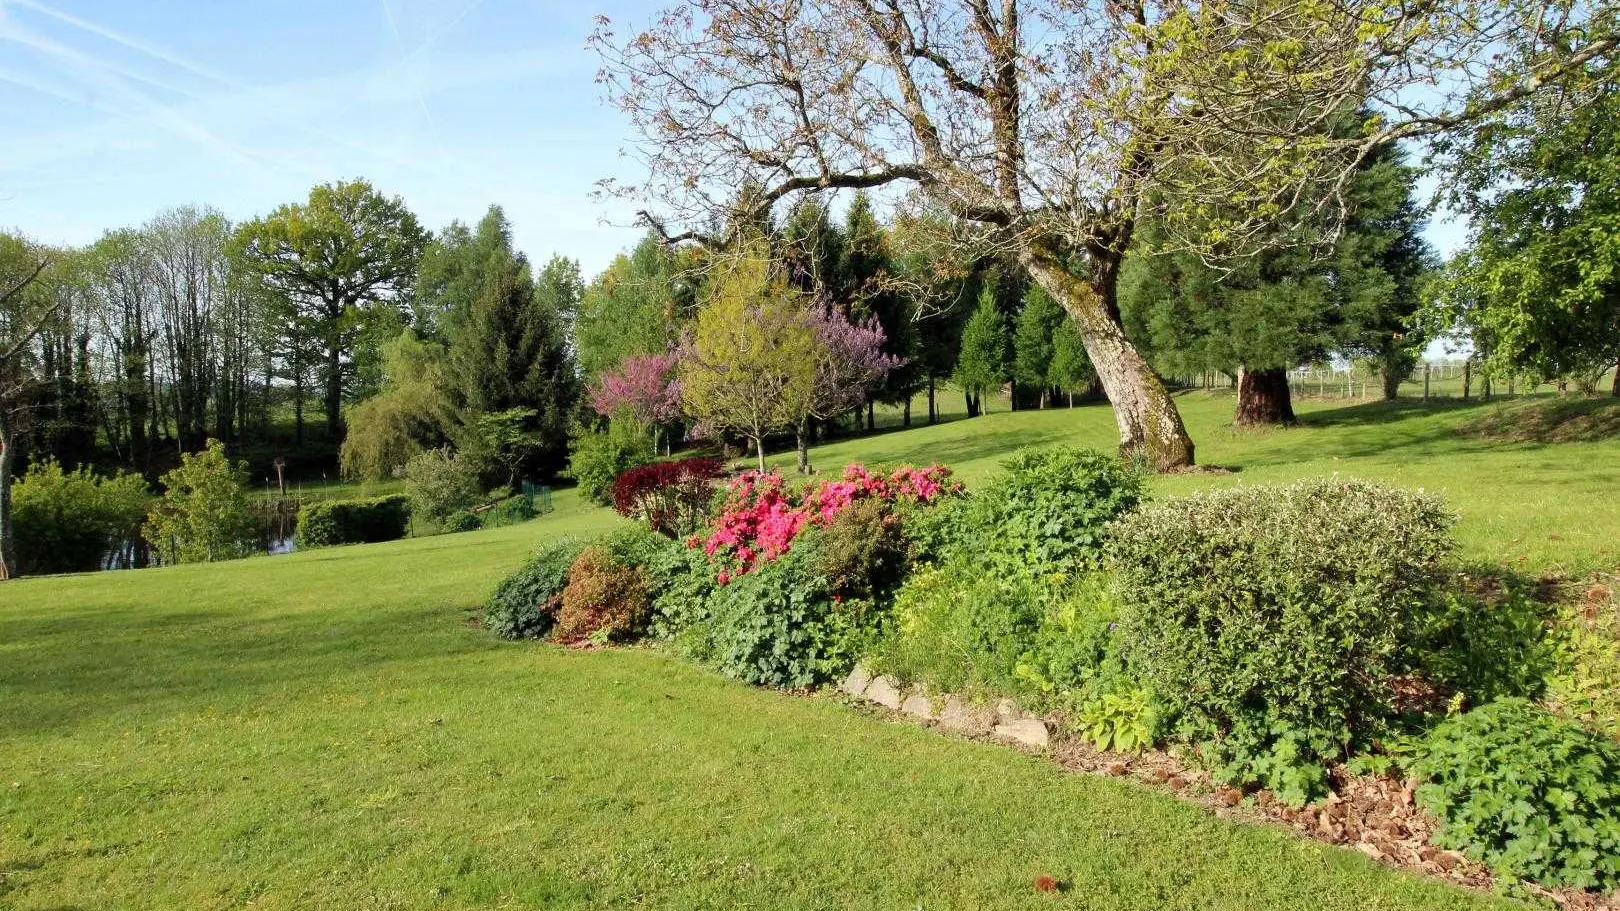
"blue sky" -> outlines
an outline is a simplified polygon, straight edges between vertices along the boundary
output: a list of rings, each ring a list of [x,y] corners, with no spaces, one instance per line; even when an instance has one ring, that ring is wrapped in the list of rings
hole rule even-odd
[[[599,11],[619,22],[644,21],[654,5],[646,0],[318,0],[0,0],[0,224],[49,243],[87,244],[109,228],[140,224],[165,208],[188,203],[212,205],[241,220],[303,197],[314,183],[361,176],[404,200],[435,231],[453,219],[476,220],[493,201],[505,207],[520,247],[537,261],[558,252],[578,259],[589,276],[637,238],[628,211],[590,198],[598,178],[634,175],[634,165],[617,154],[627,138],[623,118],[601,102],[595,79],[597,60],[583,45]],[[1463,239],[1459,228],[1435,225],[1430,238],[1447,253]]]
[[[0,0],[0,223],[45,242],[77,244],[93,241],[106,229],[142,223],[165,207],[208,203],[241,220],[303,197],[314,183],[363,175],[386,193],[399,195],[435,231],[452,219],[476,220],[493,201],[506,208],[521,248],[539,261],[556,252],[577,257],[590,275],[638,236],[627,215],[590,198],[593,182],[633,168],[617,156],[626,134],[622,117],[601,103],[595,81],[596,57],[583,47],[596,13],[637,16],[639,4],[534,0],[279,0],[275,4],[232,0]]]

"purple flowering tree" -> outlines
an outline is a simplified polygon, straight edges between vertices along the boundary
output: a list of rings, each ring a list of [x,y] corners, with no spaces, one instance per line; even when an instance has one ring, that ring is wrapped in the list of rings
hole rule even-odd
[[[894,370],[907,363],[904,358],[888,354],[881,349],[887,337],[876,316],[854,322],[828,303],[817,302],[806,310],[805,319],[812,329],[818,344],[814,387],[809,410],[796,424],[797,462],[800,473],[809,473],[808,443],[811,419],[828,420],[859,407],[867,401],[868,394]]]

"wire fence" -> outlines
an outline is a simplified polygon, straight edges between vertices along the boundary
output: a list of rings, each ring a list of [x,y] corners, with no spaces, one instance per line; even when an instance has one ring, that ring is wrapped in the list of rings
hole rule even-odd
[[[1613,371],[1597,379],[1591,389],[1581,390],[1576,383],[1537,383],[1518,377],[1503,379],[1482,374],[1475,364],[1465,361],[1436,360],[1420,362],[1400,384],[1396,393],[1400,398],[1430,400],[1488,399],[1560,392],[1606,392],[1613,382]],[[1369,364],[1319,364],[1302,366],[1288,371],[1290,390],[1294,397],[1358,401],[1384,398],[1384,379],[1381,372]],[[1181,380],[1184,385],[1214,390],[1236,388],[1236,375],[1210,372]]]

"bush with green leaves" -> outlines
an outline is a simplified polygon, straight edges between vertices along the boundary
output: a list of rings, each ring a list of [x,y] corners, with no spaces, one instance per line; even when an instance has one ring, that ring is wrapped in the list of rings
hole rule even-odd
[[[1620,887],[1620,744],[1555,715],[1526,700],[1509,697],[1447,720],[1433,731],[1415,771],[1426,780],[1417,793],[1419,802],[1443,822],[1435,840],[1442,846],[1459,849],[1502,874],[1548,885],[1610,890]]]
[[[447,447],[425,450],[412,457],[404,466],[405,491],[413,514],[436,523],[443,523],[452,513],[470,508],[478,503],[483,491],[480,477],[481,467],[477,460]]]
[[[1070,712],[1107,694],[1132,693],[1140,688],[1124,663],[1117,625],[1121,611],[1112,578],[1101,571],[1083,574],[1071,583],[1054,585],[1048,594],[1040,622],[1013,670],[1019,694]]]
[[[1206,492],[1147,506],[1113,524],[1108,556],[1129,609],[1121,618],[1122,639],[1131,669],[1160,700],[1177,732],[1195,742],[1234,738],[1217,764],[1230,780],[1280,779],[1275,772],[1261,772],[1290,757],[1312,781],[1325,780],[1309,769],[1340,758],[1362,725],[1387,715],[1393,681],[1415,617],[1436,601],[1444,580],[1440,565],[1451,551],[1450,517],[1437,497],[1333,477],[1277,487],[1244,487]]]
[[[13,488],[13,526],[16,537],[19,574],[40,574],[93,571],[101,568],[111,549],[121,542],[138,537],[152,497],[140,475],[122,474],[103,479],[84,468],[65,472],[55,460],[47,459],[34,463]]]
[[[644,627],[650,608],[650,596],[641,570],[618,559],[611,550],[599,544],[585,548],[570,566],[567,586],[563,589],[552,637],[560,642],[573,643],[587,640],[601,644],[627,641],[635,637]]]
[[[1531,591],[1531,582],[1497,570],[1487,569],[1454,576],[1448,588],[1415,613],[1403,647],[1402,664],[1413,674],[1472,706],[1509,696],[1540,698],[1556,665],[1556,645],[1548,636],[1551,606],[1538,600]]]
[[[247,474],[245,464],[228,459],[223,443],[210,439],[202,452],[182,454],[180,466],[164,474],[159,482],[165,491],[151,509],[142,532],[161,562],[166,564],[215,561],[248,556],[258,547],[259,523],[246,488]]]
[[[896,594],[889,628],[873,657],[874,666],[901,679],[926,683],[933,691],[999,695],[1017,693],[1031,682],[1019,673],[1020,664],[1037,637],[1048,606],[1050,587],[1026,575],[990,573],[975,561],[961,556],[941,564],[916,567]]]
[[[1113,456],[1072,446],[1020,452],[1002,463],[1002,471],[970,496],[956,550],[975,550],[999,567],[1040,575],[1094,567],[1101,561],[1108,523],[1135,508],[1142,498],[1142,479],[1136,471]]]
[[[872,634],[878,615],[870,603],[856,600],[835,601],[821,566],[819,534],[812,532],[800,537],[790,551],[714,588],[707,604],[708,616],[691,629],[685,643],[688,653],[707,661],[728,677],[760,686],[797,689],[827,681],[847,671]]]
[[[1549,678],[1548,695],[1565,712],[1613,738],[1620,739],[1620,599],[1611,594],[1607,599],[1566,608],[1558,625],[1554,670]]]
[[[294,541],[299,550],[355,543],[372,543],[395,540],[405,537],[409,526],[410,502],[406,496],[396,494],[377,498],[315,501],[300,507]]]
[[[582,497],[602,505],[611,505],[614,482],[618,477],[631,469],[650,463],[656,458],[649,433],[635,421],[621,416],[609,420],[606,430],[601,430],[584,423],[577,425],[572,435],[569,465],[565,475],[575,479]]]
[[[562,593],[568,583],[569,569],[583,547],[575,541],[561,541],[542,548],[518,569],[500,582],[485,605],[484,624],[501,639],[536,639],[545,637],[553,626]]]
[[[478,514],[466,509],[460,509],[446,517],[440,528],[441,533],[454,534],[479,530],[484,527],[484,523]]]

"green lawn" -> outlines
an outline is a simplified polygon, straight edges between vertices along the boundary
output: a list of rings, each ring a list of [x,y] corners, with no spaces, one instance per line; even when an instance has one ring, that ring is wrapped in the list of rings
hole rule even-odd
[[[1597,442],[1503,443],[1459,435],[1457,426],[1524,402],[1371,402],[1353,405],[1331,400],[1299,399],[1295,404],[1303,426],[1280,430],[1242,430],[1230,426],[1234,398],[1228,393],[1188,392],[1177,397],[1202,465],[1229,468],[1231,474],[1198,474],[1158,478],[1153,488],[1166,496],[1209,485],[1282,482],[1308,476],[1338,473],[1434,491],[1444,496],[1459,518],[1457,533],[1463,558],[1508,564],[1531,572],[1562,571],[1571,573],[1620,567],[1620,434]],[[840,441],[812,452],[816,468],[832,471],[851,460],[945,462],[970,483],[994,471],[1000,460],[1017,447],[1070,443],[1110,450],[1118,443],[1117,431],[1107,404],[1008,413],[1003,403],[982,418],[962,419],[958,395],[947,393],[940,400],[953,408],[944,424]],[[1592,402],[1610,414],[1620,414],[1620,403]],[[791,451],[770,461],[791,470]]]
[[[499,644],[466,620],[497,579],[546,537],[599,532],[619,520],[562,491],[555,512],[532,523],[480,532],[207,565],[15,581],[0,586],[0,907],[11,908],[758,908],[1393,909],[1490,907],[1495,900],[1378,867],[1360,855],[1298,839],[1278,828],[1232,824],[1136,783],[1065,774],[1041,759],[876,718],[826,697],[807,698],[745,688],[647,650],[571,652],[537,644]],[[1311,408],[1306,428],[1257,435],[1223,430],[1231,399],[1199,393],[1183,398],[1204,461],[1242,470],[1159,480],[1163,491],[1339,470],[1444,490],[1454,498],[1467,556],[1527,559],[1537,568],[1614,564],[1616,443],[1488,444],[1452,433],[1472,412],[1448,408]],[[982,417],[829,445],[814,454],[825,469],[849,459],[952,462],[972,482],[1014,447],[1066,441],[1111,446],[1111,419],[1103,407]],[[1064,895],[1040,895],[1031,884],[1042,873],[1070,884]]]

